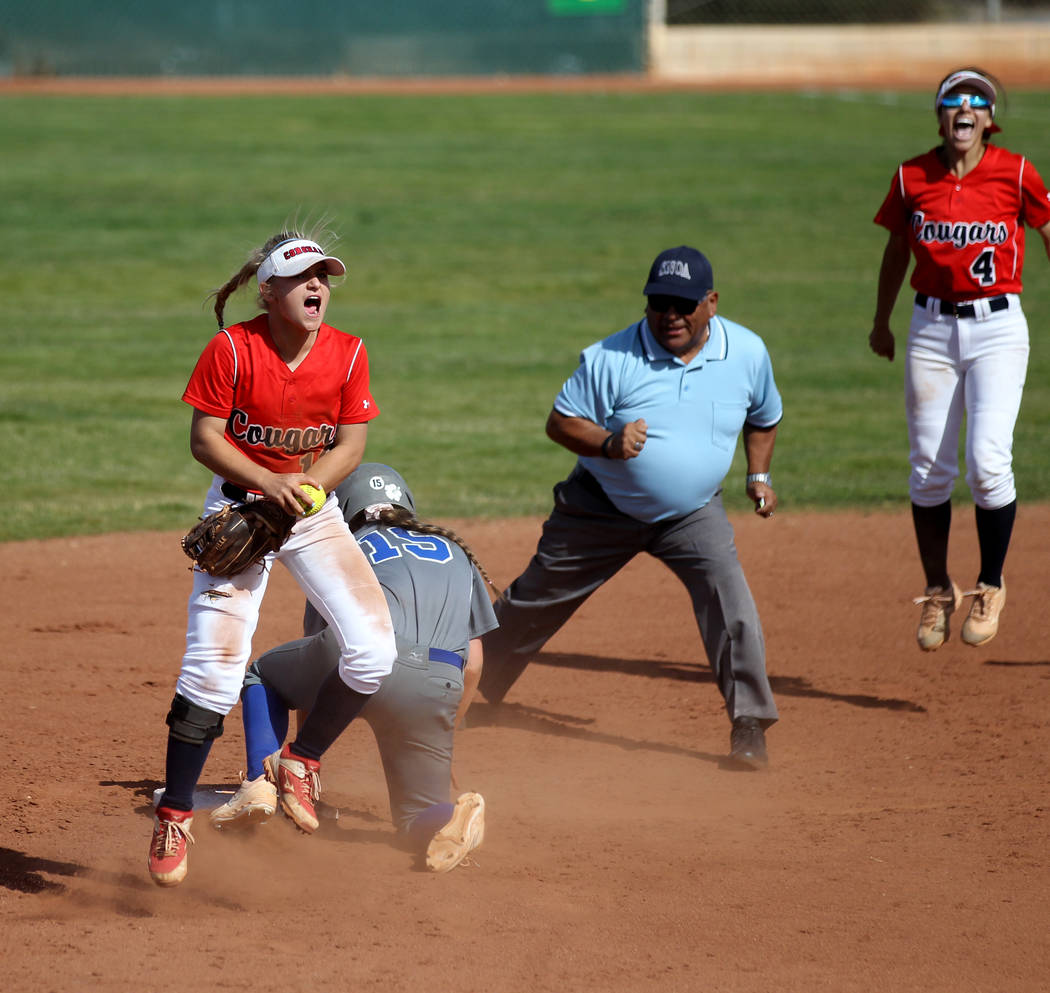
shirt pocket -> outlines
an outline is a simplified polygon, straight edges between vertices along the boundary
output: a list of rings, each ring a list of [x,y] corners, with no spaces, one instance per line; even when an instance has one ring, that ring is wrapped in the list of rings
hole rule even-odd
[[[742,403],[731,403],[714,401],[712,405],[712,436],[711,440],[714,447],[723,451],[733,451],[747,414],[747,405]]]

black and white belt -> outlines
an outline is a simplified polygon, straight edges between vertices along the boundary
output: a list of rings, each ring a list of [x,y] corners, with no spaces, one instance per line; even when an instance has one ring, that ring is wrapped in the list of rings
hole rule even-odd
[[[941,315],[965,318],[972,318],[976,316],[976,308],[974,303],[957,303],[943,299],[937,300],[933,298]],[[1005,294],[987,300],[989,312],[998,312],[1009,308],[1009,299]],[[915,304],[921,307],[926,307],[931,298],[922,293],[915,293]]]
[[[224,481],[221,486],[221,491],[227,498],[236,503],[252,502],[258,500],[264,499],[263,494],[248,491],[241,487],[228,481]]]

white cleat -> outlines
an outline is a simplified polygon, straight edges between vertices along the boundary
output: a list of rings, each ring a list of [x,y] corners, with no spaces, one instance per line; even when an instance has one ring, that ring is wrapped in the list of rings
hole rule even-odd
[[[471,852],[483,843],[485,829],[484,818],[485,806],[483,797],[477,793],[470,792],[461,795],[456,802],[452,817],[437,833],[429,844],[426,855],[427,868],[434,872],[446,872],[461,864]]]
[[[264,774],[253,780],[243,779],[239,788],[230,800],[211,811],[209,817],[212,827],[220,830],[226,827],[238,827],[264,823],[274,814],[277,808],[277,788]]]

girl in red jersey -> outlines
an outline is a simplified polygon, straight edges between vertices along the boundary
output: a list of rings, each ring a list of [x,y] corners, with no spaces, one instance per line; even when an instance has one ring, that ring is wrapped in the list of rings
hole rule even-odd
[[[234,501],[267,498],[300,516],[285,544],[262,564],[226,580],[195,569],[189,603],[186,649],[169,714],[165,790],[158,803],[148,861],[151,877],[161,886],[177,885],[185,877],[195,789],[214,738],[221,736],[224,717],[238,700],[263,597],[274,559],[285,565],[339,640],[340,663],[324,686],[317,705],[281,758],[282,774],[292,789],[307,790],[316,784],[320,756],[348,724],[391,670],[397,646],[382,589],[333,499],[306,517],[313,503],[300,486],[305,483],[330,493],[362,461],[368,422],[379,413],[370,392],[367,357],[362,340],[323,323],[330,296],[329,276],[345,274],[345,265],[299,231],[286,231],[268,240],[216,294],[215,311],[220,329],[200,356],[182,399],[194,408],[189,442],[194,458],[215,474],[204,505],[205,516]],[[224,328],[224,303],[237,288],[255,280],[263,313],[248,322]]]
[[[974,598],[960,635],[965,643],[979,647],[995,637],[1007,593],[1002,574],[1016,511],[1016,494],[1012,464],[1012,441],[1026,374],[1029,347],[1027,322],[1020,305],[1025,242],[1024,225],[1037,229],[1050,256],[1050,196],[1036,168],[1023,157],[988,142],[995,131],[996,81],[982,69],[966,68],[951,72],[938,86],[934,103],[943,144],[900,165],[875,221],[890,231],[879,274],[876,315],[868,343],[874,352],[893,361],[895,344],[889,321],[913,253],[916,261],[910,285],[916,291],[906,352],[906,407],[910,446],[910,494],[919,553],[926,580],[917,639],[922,650],[934,651],[948,638],[950,617],[966,595]],[[963,594],[949,576],[947,556],[951,516],[950,496],[957,474],[958,439],[964,414],[966,419],[966,480],[974,499],[981,566],[975,589]]]

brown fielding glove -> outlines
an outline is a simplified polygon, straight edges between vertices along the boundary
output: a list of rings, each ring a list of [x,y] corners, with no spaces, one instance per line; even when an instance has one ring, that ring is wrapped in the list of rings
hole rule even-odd
[[[201,519],[182,539],[182,548],[200,570],[217,577],[232,577],[259,563],[269,552],[278,550],[287,538],[297,519],[271,500],[258,500],[249,503],[227,504],[217,512]]]

